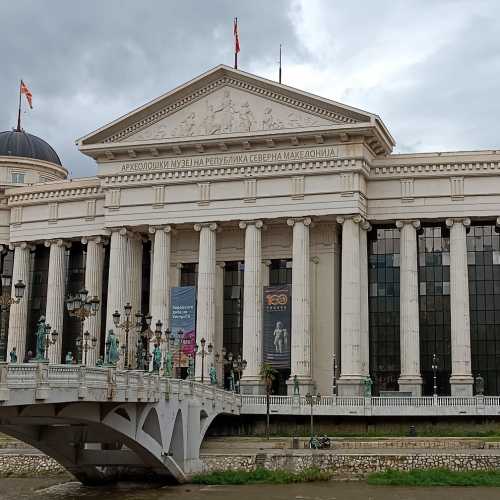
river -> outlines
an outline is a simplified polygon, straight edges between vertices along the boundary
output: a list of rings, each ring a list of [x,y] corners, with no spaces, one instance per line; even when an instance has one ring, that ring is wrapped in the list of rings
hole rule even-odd
[[[43,500],[68,500],[87,499],[126,500],[236,500],[392,500],[442,500],[446,498],[452,498],[456,500],[498,500],[500,496],[500,488],[465,488],[453,487],[419,488],[370,486],[363,482],[327,482],[286,485],[209,486],[186,485],[171,487],[140,486],[129,484],[122,484],[113,487],[95,488],[84,487],[80,483],[48,478],[6,478],[0,480],[0,500],[7,500]]]

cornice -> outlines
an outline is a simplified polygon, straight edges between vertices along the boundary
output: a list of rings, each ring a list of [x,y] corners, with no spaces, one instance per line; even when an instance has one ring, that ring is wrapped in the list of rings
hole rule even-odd
[[[135,122],[103,140],[103,143],[112,143],[122,141],[131,135],[136,133],[166,117],[167,117],[220,88],[224,86],[229,86],[238,89],[263,97],[272,101],[286,105],[298,110],[305,111],[311,114],[328,119],[341,124],[346,123],[358,123],[359,121],[343,114],[330,111],[322,107],[305,102],[297,98],[293,98],[282,93],[232,77],[224,76],[163,107],[155,112],[144,118]]]

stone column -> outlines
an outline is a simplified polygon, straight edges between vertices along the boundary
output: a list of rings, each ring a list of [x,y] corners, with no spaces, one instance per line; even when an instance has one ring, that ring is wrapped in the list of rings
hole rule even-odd
[[[367,232],[371,230],[371,226],[368,221],[363,221],[360,225],[360,262],[359,266],[360,270],[360,325],[361,371],[364,377],[370,376],[369,353],[369,311],[368,288],[368,257]]]
[[[360,215],[348,217],[338,217],[337,222],[342,225],[341,277],[341,375],[338,381],[338,393],[342,396],[363,395],[363,386],[365,378],[362,368],[361,347],[361,298],[360,245],[360,223],[364,222]]]
[[[108,330],[114,330],[119,339],[121,346],[125,341],[122,331],[115,328],[112,316],[116,309],[121,315],[121,320],[125,319],[123,308],[127,300],[127,291],[125,275],[127,271],[127,230],[124,228],[111,228],[110,251],[108,281],[108,290],[106,320],[106,335]],[[124,360],[120,359],[118,366],[123,367]],[[123,357],[120,349],[120,356]]]
[[[473,380],[471,369],[470,317],[466,237],[466,229],[471,223],[470,218],[459,218],[457,219],[447,219],[446,224],[450,229],[450,302],[451,324],[451,347],[452,373],[450,378],[451,396],[472,396]]]
[[[137,333],[135,328],[136,320],[135,314],[142,311],[142,270],[143,248],[143,237],[138,233],[129,233],[127,257],[128,263],[126,274],[127,276],[127,300],[132,306],[130,321],[131,321],[131,327],[129,331],[128,348],[128,365],[134,368],[136,367]]]
[[[7,360],[9,360],[9,354],[14,346],[16,349],[17,355],[20,362],[24,361],[27,332],[27,327],[28,307],[31,288],[30,273],[31,258],[30,253],[35,248],[24,241],[10,246],[14,248],[14,258],[12,280],[12,296],[15,296],[15,291],[14,284],[21,279],[26,286],[23,299],[18,303],[11,305],[9,319],[9,326],[7,348]]]
[[[163,325],[163,333],[170,325],[170,289],[171,285],[170,280],[171,242],[172,229],[170,225],[159,227],[150,227],[149,231],[153,236],[152,252],[154,256],[151,277],[150,300],[152,321],[151,328],[154,332],[155,326],[157,321],[161,321]],[[154,348],[154,343],[152,340],[149,347],[151,354]],[[166,347],[166,343],[163,343],[162,350]],[[170,340],[166,339],[167,343]]]
[[[294,377],[297,376],[300,393],[303,395],[313,390],[311,359],[312,348],[311,335],[310,300],[310,260],[309,227],[312,220],[308,217],[303,218],[288,219],[287,224],[293,227],[293,245],[292,300],[291,364],[291,378],[287,381],[289,394],[293,394],[294,386]]]
[[[217,223],[204,223],[202,224],[195,224],[194,229],[200,233],[199,246],[199,251],[197,303],[197,320],[196,339],[201,351],[201,344],[200,342],[203,337],[206,341],[205,350],[210,343],[213,345],[215,338],[215,310],[216,302],[215,298],[216,284],[216,237]],[[209,368],[213,360],[213,353],[204,357],[204,381],[209,383]],[[201,380],[202,370],[201,356],[197,355],[195,370],[195,375],[197,380]]]
[[[46,317],[46,321],[52,328],[52,332],[57,331],[58,335],[57,340],[55,344],[50,345],[48,352],[49,362],[55,364],[61,363],[62,351],[63,330],[65,299],[65,295],[66,273],[67,269],[66,260],[66,250],[70,245],[59,239],[45,241],[45,246],[50,248],[47,290]]]
[[[215,333],[213,347],[215,352],[221,353],[223,345],[224,308],[224,284],[225,262],[216,262],[216,292],[215,299],[216,305],[215,328]],[[216,367],[218,384],[222,386],[224,382],[224,367],[223,363],[217,363]]]
[[[417,238],[416,231],[420,226],[420,220],[397,220],[396,225],[400,232],[400,349],[401,373],[398,382],[400,392],[411,392],[414,397],[420,397],[422,392],[422,380],[420,372],[419,311],[418,257],[417,250]]]
[[[89,297],[97,296],[100,301],[99,309],[95,316],[91,316],[84,321],[84,332],[88,331],[91,339],[96,337],[97,341],[95,348],[88,351],[87,356],[87,366],[95,366],[97,358],[104,354],[100,351],[101,341],[101,319],[103,283],[104,262],[105,252],[104,245],[108,242],[101,236],[87,237],[82,238],[81,243],[87,245],[86,257],[85,280],[85,288],[89,293]]]
[[[264,224],[261,220],[241,221],[238,226],[245,231],[244,295],[243,320],[243,358],[248,362],[241,381],[241,392],[248,394],[261,394],[265,392],[260,376],[260,369],[263,358],[263,315],[262,295],[263,291],[262,278],[262,242],[261,231]]]

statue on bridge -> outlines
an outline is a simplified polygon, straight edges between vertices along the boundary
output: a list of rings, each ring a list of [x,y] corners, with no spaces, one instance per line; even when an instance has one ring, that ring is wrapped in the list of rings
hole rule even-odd
[[[217,373],[215,368],[213,364],[212,364],[209,370],[210,382],[211,385],[217,385]]]
[[[36,339],[36,353],[35,360],[40,361],[46,361],[46,353],[48,329],[46,323],[45,316],[42,315],[39,320],[37,324],[37,329],[35,333]]]
[[[485,382],[483,377],[478,373],[478,374],[475,379],[475,389],[476,395],[481,396],[485,395],[484,394],[485,386]]]
[[[192,380],[194,377],[194,357],[191,355],[189,355],[188,359],[188,363],[187,376],[188,380]]]
[[[9,354],[10,358],[10,363],[17,363],[18,359],[16,349],[16,347],[14,346]]]
[[[65,358],[65,364],[69,364],[69,365],[73,364],[73,356],[71,351],[68,351],[68,352]]]
[[[371,397],[372,395],[372,388],[373,382],[370,376],[368,376],[364,381],[364,396],[367,397]]]
[[[174,363],[173,354],[171,351],[168,351],[165,358],[164,371],[164,375],[169,378],[171,378],[173,373],[173,367]]]
[[[105,366],[116,366],[120,356],[118,351],[119,341],[112,329],[108,330],[108,335],[106,341],[106,349]]]
[[[158,374],[161,366],[162,354],[160,348],[158,344],[155,344],[153,351],[153,365],[152,367],[154,372]]]

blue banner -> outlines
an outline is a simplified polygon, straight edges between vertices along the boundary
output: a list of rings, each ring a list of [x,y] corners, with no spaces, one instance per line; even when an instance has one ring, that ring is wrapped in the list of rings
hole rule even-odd
[[[171,288],[171,318],[170,325],[171,331],[174,335],[176,340],[174,349],[175,353],[174,358],[174,365],[184,367],[188,366],[188,356],[194,355],[194,348],[196,341],[196,287],[192,286],[186,286],[184,287],[175,287]]]

